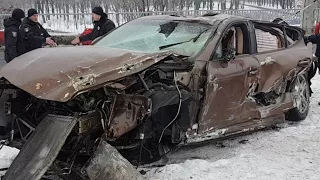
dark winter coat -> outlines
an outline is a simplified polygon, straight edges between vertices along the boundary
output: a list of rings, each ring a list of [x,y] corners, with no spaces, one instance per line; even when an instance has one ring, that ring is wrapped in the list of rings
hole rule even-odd
[[[310,41],[312,43],[317,45],[315,56],[318,57],[320,57],[320,34],[316,34],[318,35],[312,35],[308,37],[308,41]]]
[[[111,20],[106,18],[107,17],[102,16],[100,20],[98,22],[94,22],[94,27],[91,33],[88,34],[83,36],[79,37],[81,42],[91,40],[93,40],[97,38],[106,34],[115,28],[115,24]]]
[[[319,60],[320,56],[320,34],[316,34],[318,35],[312,35],[308,37],[304,37],[305,43],[308,43],[308,41],[312,43],[317,45],[315,56],[318,57],[318,61],[316,61],[314,62],[312,68],[311,66],[311,70],[308,71],[308,81],[311,86],[311,80],[315,75],[318,67],[320,73],[320,64]]]
[[[20,22],[12,18],[8,18],[4,20],[5,34],[4,33],[5,41],[5,58],[6,62],[9,62],[15,58],[19,56],[25,52],[25,49],[19,32],[19,28],[21,24],[21,20]]]
[[[51,37],[48,33],[42,26],[40,23],[36,22],[34,22],[28,18],[25,18],[21,25],[20,30],[21,36],[27,52],[43,47],[41,46],[46,43],[46,38]]]

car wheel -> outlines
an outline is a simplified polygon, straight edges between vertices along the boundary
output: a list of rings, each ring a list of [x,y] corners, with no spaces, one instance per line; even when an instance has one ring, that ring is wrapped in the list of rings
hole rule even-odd
[[[297,121],[304,120],[307,116],[309,111],[310,97],[310,91],[309,84],[305,75],[303,74],[299,74],[301,75],[298,75],[295,81],[291,90],[291,93],[293,101],[295,108],[294,108],[290,110],[286,113],[286,119],[290,121]]]

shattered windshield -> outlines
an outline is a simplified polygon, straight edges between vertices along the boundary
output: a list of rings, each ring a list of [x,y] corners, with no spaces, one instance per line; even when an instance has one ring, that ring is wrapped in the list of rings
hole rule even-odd
[[[201,50],[204,46],[212,32],[211,26],[195,22],[177,21],[168,20],[146,19],[137,19],[126,24],[120,27],[111,33],[95,44],[95,46],[116,48],[151,53],[169,50],[175,51],[177,54],[184,55],[192,57],[196,56]]]

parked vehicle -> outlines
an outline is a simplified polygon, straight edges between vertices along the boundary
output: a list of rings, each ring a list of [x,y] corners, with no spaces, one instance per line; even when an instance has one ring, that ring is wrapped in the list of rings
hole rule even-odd
[[[4,30],[0,30],[0,46],[3,45],[4,45]]]
[[[142,17],[125,24],[89,46],[79,47],[42,48],[20,56],[1,69],[3,94],[11,94],[5,105],[7,115],[14,119],[22,140],[26,141],[20,153],[7,172],[4,179],[39,179],[47,170],[52,163],[56,166],[50,170],[68,168],[82,177],[87,177],[88,172],[84,171],[94,153],[100,141],[105,141],[114,147],[133,164],[149,163],[158,159],[165,154],[181,146],[253,131],[273,126],[286,120],[297,121],[305,119],[308,113],[311,93],[307,74],[312,64],[312,53],[303,40],[304,31],[297,27],[220,14],[209,14],[201,17],[157,16]]]

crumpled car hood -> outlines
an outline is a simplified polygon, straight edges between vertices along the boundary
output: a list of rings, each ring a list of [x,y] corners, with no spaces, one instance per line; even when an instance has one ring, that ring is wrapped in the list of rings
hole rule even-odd
[[[134,52],[120,49],[104,48],[92,46],[88,47],[73,47],[51,48],[44,48],[32,51],[15,59],[5,66],[0,71],[0,76],[8,80],[10,83],[40,99],[50,100],[54,101],[65,102],[69,100],[78,94],[89,89],[102,87],[106,83],[141,71],[147,68],[173,54],[172,52],[151,53]]]

